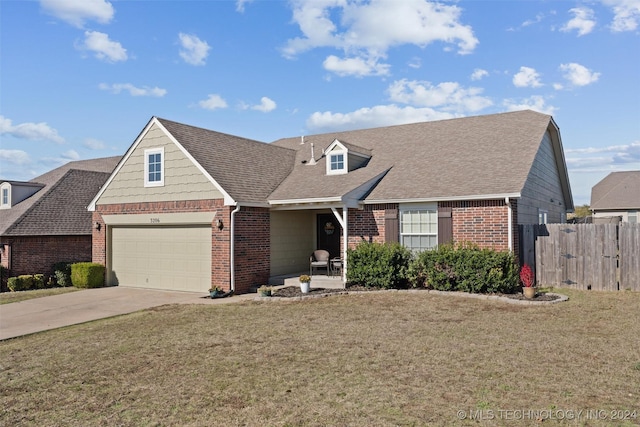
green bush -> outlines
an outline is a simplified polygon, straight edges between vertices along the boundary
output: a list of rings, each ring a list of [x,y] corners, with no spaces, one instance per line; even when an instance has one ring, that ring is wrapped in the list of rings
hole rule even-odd
[[[518,283],[518,270],[514,255],[510,252],[502,252],[489,249],[482,249],[472,245],[441,245],[436,249],[420,253],[410,268],[409,273],[412,286],[429,288],[447,291],[459,291],[473,293],[511,293],[516,290]]]
[[[71,277],[71,263],[67,262],[56,262],[53,267],[54,275],[56,279],[57,285],[61,287],[65,287],[72,286]]]
[[[15,277],[10,277],[8,280],[8,286],[9,290],[14,292],[27,290],[36,289],[38,282],[34,275],[22,275]],[[42,276],[41,274],[37,276]]]
[[[104,282],[105,266],[96,263],[86,262],[79,263],[71,264],[71,281],[74,287],[81,288],[96,288],[104,286]]]
[[[47,286],[46,285],[43,274],[37,274],[32,276],[33,278],[33,289],[43,289]]]
[[[398,244],[386,244],[362,242],[354,249],[350,249],[347,254],[348,265],[347,276],[347,283],[369,287],[392,288],[405,288],[408,284],[407,275],[409,266],[412,260],[412,253],[406,248]]]

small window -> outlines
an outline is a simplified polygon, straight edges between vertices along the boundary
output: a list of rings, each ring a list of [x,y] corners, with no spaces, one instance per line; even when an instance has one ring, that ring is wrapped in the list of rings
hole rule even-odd
[[[9,190],[8,188],[4,188],[2,189],[2,193],[1,204],[4,205],[9,205]]]
[[[344,154],[332,154],[330,157],[330,165],[331,171],[339,171],[344,170]]]
[[[548,211],[546,210],[539,209],[538,212],[538,224],[547,224],[548,222]]]
[[[164,186],[164,149],[153,149],[151,150],[145,150],[145,187],[158,186]]]

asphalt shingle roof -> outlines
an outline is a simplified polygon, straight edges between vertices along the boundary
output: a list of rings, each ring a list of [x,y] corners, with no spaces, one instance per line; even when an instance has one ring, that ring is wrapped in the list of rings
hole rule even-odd
[[[521,193],[537,152],[551,121],[551,116],[531,111],[519,111],[507,113],[350,131],[305,136],[303,146],[299,137],[278,140],[271,144],[297,151],[294,170],[272,194],[269,200],[285,200],[341,196],[388,170],[384,177],[365,198],[369,201],[402,200],[510,194]],[[325,175],[325,157],[319,159],[319,154],[336,139],[371,150],[371,159],[367,166],[343,175]],[[310,160],[310,143],[314,143],[317,163],[314,167],[303,163],[302,160]]]
[[[156,118],[231,197],[238,202],[250,202],[265,203],[269,195],[288,175],[293,168],[296,152],[293,150],[239,137],[179,123],[164,119]]]
[[[640,209],[640,171],[627,171],[625,172],[612,172],[592,188],[590,208],[594,210],[636,209]]]
[[[42,188],[33,195],[10,208],[0,210],[0,236],[51,235],[82,235],[91,234],[91,212],[87,212],[87,207],[95,195],[106,181],[121,157],[112,157],[70,162],[62,166],[33,179],[28,182],[43,184]]]

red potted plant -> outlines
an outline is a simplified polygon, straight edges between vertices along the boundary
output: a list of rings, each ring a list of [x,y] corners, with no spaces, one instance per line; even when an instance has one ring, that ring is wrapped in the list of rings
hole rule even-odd
[[[535,281],[535,277],[533,272],[529,265],[525,264],[521,269],[520,274],[520,279],[523,285],[523,293],[525,297],[530,299],[535,297],[536,292]]]

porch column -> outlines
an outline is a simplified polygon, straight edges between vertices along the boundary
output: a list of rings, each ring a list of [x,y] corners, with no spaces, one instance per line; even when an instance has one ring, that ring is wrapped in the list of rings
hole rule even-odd
[[[342,236],[343,243],[342,254],[341,258],[343,263],[342,276],[343,285],[346,286],[347,268],[347,259],[348,237],[348,209],[346,205],[342,207],[342,215],[340,215],[336,208],[331,208],[334,215],[340,224],[341,226],[343,235]]]

